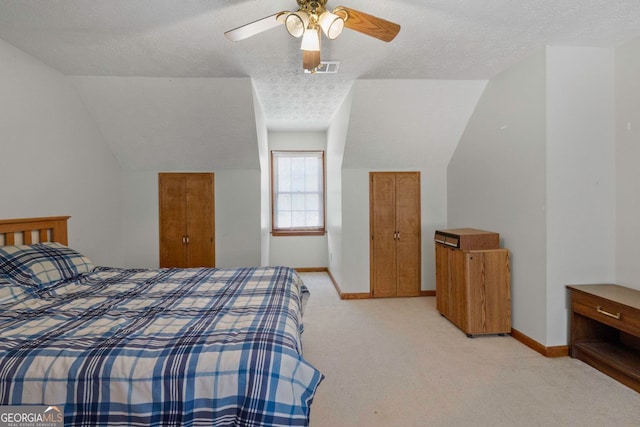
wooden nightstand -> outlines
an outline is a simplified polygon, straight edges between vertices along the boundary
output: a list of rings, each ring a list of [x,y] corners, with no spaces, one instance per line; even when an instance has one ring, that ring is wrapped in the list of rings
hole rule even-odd
[[[570,356],[581,360],[635,390],[640,392],[640,291],[612,284],[596,284],[592,285],[568,285],[571,301],[571,321]]]

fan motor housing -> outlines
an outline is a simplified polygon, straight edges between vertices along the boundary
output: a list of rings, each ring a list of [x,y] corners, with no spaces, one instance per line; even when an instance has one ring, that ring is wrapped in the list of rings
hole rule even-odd
[[[320,13],[324,11],[327,0],[296,0],[300,10],[304,10],[313,13]]]

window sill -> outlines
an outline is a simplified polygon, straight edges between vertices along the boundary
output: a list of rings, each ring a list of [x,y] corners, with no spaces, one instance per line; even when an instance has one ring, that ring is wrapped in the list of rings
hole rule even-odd
[[[281,237],[282,236],[324,236],[327,232],[324,230],[293,230],[287,231],[289,230],[272,230],[272,235]]]

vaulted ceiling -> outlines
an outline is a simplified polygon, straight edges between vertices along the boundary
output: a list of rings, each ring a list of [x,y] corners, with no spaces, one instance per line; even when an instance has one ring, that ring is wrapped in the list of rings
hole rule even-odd
[[[192,153],[186,161],[190,167],[199,168],[198,158],[204,157],[212,140],[224,140],[225,145],[217,148],[216,154],[235,162],[236,167],[254,167],[258,159],[250,160],[242,153],[255,151],[255,125],[253,113],[254,90],[269,130],[320,130],[328,128],[337,109],[353,89],[355,80],[487,80],[514,63],[548,45],[595,46],[612,47],[640,36],[640,3],[636,0],[487,0],[389,0],[385,1],[329,0],[328,8],[344,5],[398,23],[403,28],[390,44],[347,29],[337,40],[322,39],[322,59],[341,61],[338,74],[303,74],[299,40],[290,36],[282,26],[238,42],[231,42],[222,35],[228,30],[283,10],[297,10],[295,0],[0,0],[0,38],[71,78],[124,168],[137,169],[151,150],[164,151],[174,159]],[[363,113],[357,113],[354,124],[369,132]],[[359,90],[375,91],[375,86],[360,85]],[[438,109],[431,102],[424,108]],[[468,110],[468,99],[460,109]]]

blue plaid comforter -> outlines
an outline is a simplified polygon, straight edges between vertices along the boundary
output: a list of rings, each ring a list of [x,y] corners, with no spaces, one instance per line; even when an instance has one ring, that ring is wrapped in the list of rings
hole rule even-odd
[[[301,358],[302,312],[308,293],[295,271],[285,267],[222,269],[125,270],[100,267],[72,282],[62,283],[52,289],[49,298],[28,298],[0,310],[0,405],[40,404],[65,406],[65,425],[154,426],[237,426],[308,425],[311,400],[323,375]]]

